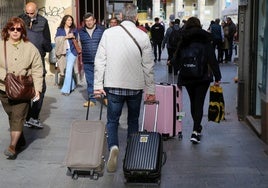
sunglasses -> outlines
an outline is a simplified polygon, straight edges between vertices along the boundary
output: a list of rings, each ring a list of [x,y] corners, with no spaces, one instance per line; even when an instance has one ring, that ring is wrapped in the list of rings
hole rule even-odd
[[[18,27],[19,28],[11,27],[9,30],[13,32],[13,31],[17,30],[15,31],[20,32],[22,31],[22,28]]]
[[[34,15],[35,13],[36,12],[32,13],[25,12],[25,14],[30,15]]]

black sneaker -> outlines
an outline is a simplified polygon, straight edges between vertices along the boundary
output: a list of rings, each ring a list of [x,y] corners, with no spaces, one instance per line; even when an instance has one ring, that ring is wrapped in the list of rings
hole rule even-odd
[[[203,136],[202,135],[201,133],[202,131],[202,126],[201,124],[199,130],[196,131],[199,137]]]
[[[196,144],[200,143],[200,137],[196,131],[194,131],[191,136],[191,137],[190,141],[194,144]]]

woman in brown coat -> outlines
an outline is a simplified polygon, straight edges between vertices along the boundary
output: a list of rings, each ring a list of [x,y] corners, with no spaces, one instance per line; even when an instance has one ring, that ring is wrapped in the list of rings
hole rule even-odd
[[[9,147],[3,153],[10,159],[16,159],[17,154],[16,149],[19,139],[22,134],[23,127],[28,110],[30,101],[13,101],[8,98],[5,91],[5,76],[7,71],[15,74],[16,75],[25,75],[27,71],[32,75],[34,83],[35,91],[35,95],[34,99],[39,100],[42,89],[43,76],[43,67],[41,57],[39,52],[35,46],[27,40],[27,35],[25,25],[23,20],[17,17],[11,17],[8,21],[4,27],[1,34],[2,39],[0,42],[0,99],[4,109],[8,116],[10,129],[10,135],[11,139]],[[8,70],[6,70],[5,61],[5,52],[4,48],[6,48],[6,58]]]

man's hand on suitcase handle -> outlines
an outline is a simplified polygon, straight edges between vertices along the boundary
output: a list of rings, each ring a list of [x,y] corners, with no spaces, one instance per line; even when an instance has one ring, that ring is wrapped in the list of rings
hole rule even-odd
[[[101,98],[102,96],[106,96],[106,92],[102,89],[98,89],[100,90],[94,90],[94,97],[97,98]]]
[[[154,103],[156,100],[156,98],[154,94],[146,94],[146,102],[150,103]]]

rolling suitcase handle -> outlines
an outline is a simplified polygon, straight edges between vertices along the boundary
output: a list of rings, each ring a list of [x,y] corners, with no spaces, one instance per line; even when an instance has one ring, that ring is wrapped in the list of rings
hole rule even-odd
[[[157,101],[151,101],[153,102],[149,101],[144,101],[144,109],[143,113],[142,126],[141,131],[144,131],[145,113],[146,109],[146,105],[151,105],[155,104],[156,105],[155,114],[154,128],[154,132],[157,132],[157,119],[158,115],[159,101],[155,100]]]
[[[142,126],[142,130],[140,131],[144,131],[144,125],[145,115],[146,105],[154,105],[154,104],[156,105],[155,114],[154,128],[154,132],[157,132],[157,119],[158,115],[159,101],[155,100],[157,101],[150,102],[152,101],[144,101],[144,108],[143,115]],[[164,166],[165,162],[166,164],[167,158],[166,152],[163,152],[162,157],[163,160],[162,161],[161,166]]]
[[[90,102],[90,98],[94,97],[98,95],[100,95],[101,99],[101,106],[99,120],[101,120],[102,116],[103,105],[104,99],[104,95],[102,94],[90,94],[89,97],[88,103],[86,116],[86,120],[88,120],[89,112]]]

